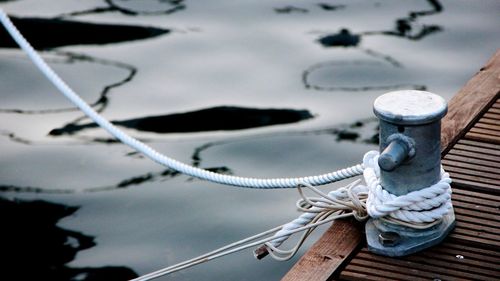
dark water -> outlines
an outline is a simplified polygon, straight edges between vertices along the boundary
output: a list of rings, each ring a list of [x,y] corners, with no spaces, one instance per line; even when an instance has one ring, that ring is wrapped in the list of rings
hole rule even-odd
[[[319,174],[359,162],[365,151],[376,148],[376,124],[371,109],[373,100],[384,92],[400,89],[426,89],[450,99],[499,47],[500,5],[498,1],[275,1],[246,1],[44,0],[1,1],[1,7],[15,18],[15,22],[65,81],[106,117],[155,148],[184,162],[223,173],[260,177],[293,176]],[[3,224],[0,233],[3,275],[11,280],[39,279],[64,280],[123,280],[167,266],[288,221],[297,216],[294,203],[298,196],[295,190],[259,191],[222,186],[189,178],[154,163],[115,141],[76,110],[55,90],[1,30],[0,35],[0,212]],[[296,261],[297,257],[289,262],[255,261],[250,250],[172,275],[163,280],[278,280]],[[320,234],[320,230],[303,248],[302,253]]]

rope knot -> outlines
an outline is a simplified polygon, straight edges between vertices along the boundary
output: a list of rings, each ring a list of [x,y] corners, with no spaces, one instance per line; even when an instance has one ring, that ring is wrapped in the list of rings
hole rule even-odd
[[[368,161],[363,174],[368,186],[369,192],[367,203],[367,211],[371,218],[385,218],[397,222],[401,222],[405,225],[412,224],[433,223],[440,220],[443,216],[447,214],[452,207],[451,202],[451,180],[448,173],[441,171],[441,177],[440,181],[431,186],[401,196],[397,196],[388,192],[380,184],[378,164],[375,162],[376,156],[371,156],[374,161]]]

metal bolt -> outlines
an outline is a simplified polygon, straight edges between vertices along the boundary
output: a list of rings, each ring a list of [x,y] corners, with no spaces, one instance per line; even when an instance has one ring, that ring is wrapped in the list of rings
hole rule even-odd
[[[254,257],[259,260],[260,260],[267,256],[269,253],[266,246],[264,245],[260,246],[262,247],[257,248],[254,252]]]
[[[395,232],[383,232],[379,234],[379,241],[383,246],[390,247],[397,245],[399,243],[400,239],[401,238],[399,234]]]
[[[401,164],[408,158],[409,154],[409,148],[403,141],[395,140],[390,143],[380,155],[379,160],[378,158],[378,163],[381,169],[385,171],[392,171]]]

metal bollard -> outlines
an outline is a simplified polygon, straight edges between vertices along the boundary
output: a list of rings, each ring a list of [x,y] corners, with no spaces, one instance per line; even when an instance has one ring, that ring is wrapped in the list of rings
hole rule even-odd
[[[384,189],[393,194],[399,196],[436,184],[440,179],[441,162],[440,133],[441,118],[447,113],[447,105],[445,100],[439,96],[429,92],[412,90],[405,90],[386,93],[375,100],[374,105],[374,112],[380,122],[380,155],[378,163],[381,170],[381,184]],[[369,250],[378,254],[389,256],[401,256],[413,253],[437,244],[444,239],[455,224],[453,209],[440,223],[427,229],[419,230],[395,224],[379,219],[370,219],[366,225],[366,234]]]

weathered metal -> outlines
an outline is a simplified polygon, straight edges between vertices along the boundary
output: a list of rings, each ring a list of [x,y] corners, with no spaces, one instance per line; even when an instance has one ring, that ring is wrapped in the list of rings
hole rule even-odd
[[[466,279],[497,280],[500,274],[500,210],[497,205],[500,200],[500,106],[500,49],[495,55],[449,102],[449,111],[442,121],[441,135],[442,163],[445,170],[451,174],[453,191],[452,197],[456,219],[456,226],[443,243],[412,255],[397,258],[385,257],[369,252],[353,223],[349,221],[336,221],[325,233],[300,259],[282,280],[291,281],[316,280],[417,280],[443,280]]]
[[[406,90],[387,93],[377,98],[374,104],[374,112],[380,121],[380,148],[381,154],[378,163],[381,169],[380,179],[382,187],[392,194],[399,196],[431,186],[439,181],[441,172],[440,121],[447,111],[447,105],[445,100],[439,96],[429,92],[412,90]],[[401,256],[413,253],[434,245],[442,241],[453,227],[455,218],[452,210],[439,224],[423,230],[397,225],[383,219],[370,219],[366,226],[366,233],[369,249],[375,253],[390,256]]]

